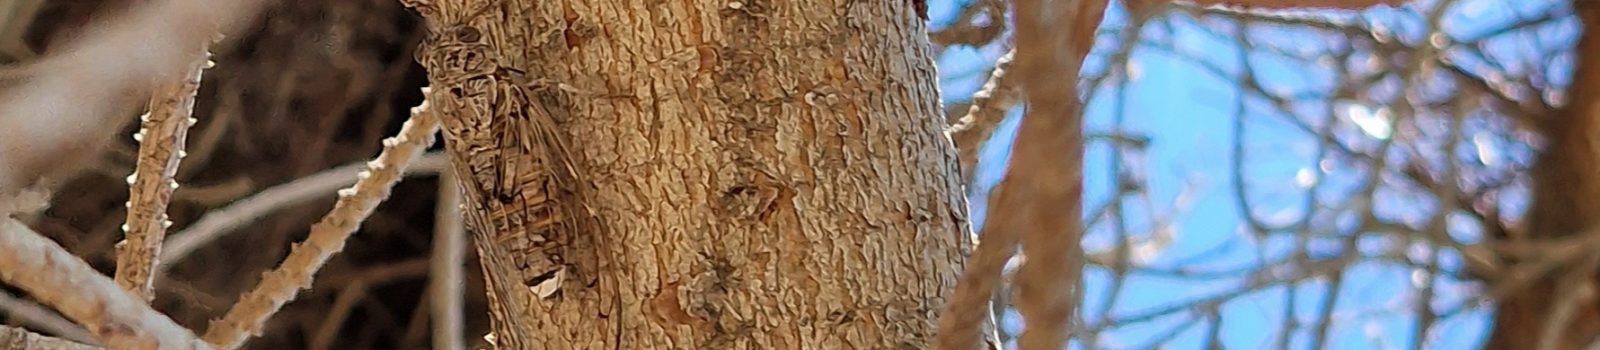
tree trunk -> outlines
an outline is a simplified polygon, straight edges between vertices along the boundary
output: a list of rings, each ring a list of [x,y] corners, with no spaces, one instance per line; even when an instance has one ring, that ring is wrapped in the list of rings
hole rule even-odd
[[[1533,201],[1523,224],[1528,237],[1512,237],[1513,240],[1528,239],[1536,242],[1579,234],[1588,234],[1600,224],[1600,156],[1600,96],[1600,66],[1594,63],[1600,56],[1600,6],[1580,2],[1573,5],[1584,27],[1576,51],[1574,76],[1565,98],[1567,103],[1539,128],[1546,142],[1537,162],[1531,169]],[[1600,331],[1600,304],[1594,294],[1594,270],[1590,262],[1578,261],[1542,275],[1533,277],[1531,285],[1498,298],[1495,323],[1485,349],[1536,349],[1545,331],[1562,331],[1550,349],[1586,349]],[[1578,295],[1570,306],[1571,314],[1558,324],[1549,323],[1562,307],[1556,302],[1575,290],[1589,290],[1589,295]],[[1582,274],[1581,279],[1563,278],[1572,273]]]
[[[468,207],[467,217],[486,270],[495,342],[501,348],[597,349],[601,348],[924,349],[971,244],[953,147],[945,137],[934,71],[916,1],[789,0],[591,1],[552,2],[531,0],[409,1],[428,21],[432,33],[417,57],[430,72],[430,102],[444,114],[445,135]]]

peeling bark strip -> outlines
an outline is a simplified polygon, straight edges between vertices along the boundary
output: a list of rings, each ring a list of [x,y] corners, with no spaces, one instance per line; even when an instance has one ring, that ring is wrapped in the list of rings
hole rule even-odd
[[[443,114],[447,146],[465,190],[466,217],[484,264],[496,346],[508,349],[926,348],[936,315],[970,245],[953,147],[943,135],[934,70],[926,42],[926,29],[911,1],[690,0],[664,3],[591,0],[556,2],[528,0],[434,1],[406,1],[429,21],[432,36],[417,57],[430,72],[432,102]]]

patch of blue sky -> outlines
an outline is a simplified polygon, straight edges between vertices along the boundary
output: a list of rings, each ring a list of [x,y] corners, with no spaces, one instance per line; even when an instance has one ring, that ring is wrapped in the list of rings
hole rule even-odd
[[[1217,271],[1248,269],[1281,261],[1297,246],[1296,237],[1282,233],[1260,238],[1248,232],[1232,183],[1232,124],[1238,112],[1240,61],[1231,23],[1176,18],[1163,25],[1147,26],[1128,64],[1133,73],[1121,92],[1109,83],[1087,98],[1085,125],[1088,133],[1123,132],[1151,140],[1141,157],[1129,158],[1145,177],[1155,206],[1147,208],[1134,199],[1126,202],[1124,216],[1131,232],[1144,238],[1159,225],[1148,224],[1152,218],[1171,218],[1177,239],[1148,265],[1154,268]],[[1271,223],[1293,222],[1302,216],[1308,195],[1319,205],[1360,205],[1357,191],[1368,185],[1370,171],[1339,154],[1327,154],[1320,162],[1308,133],[1286,118],[1294,114],[1315,129],[1332,119],[1340,139],[1361,150],[1374,149],[1386,126],[1393,133],[1393,114],[1381,117],[1386,107],[1322,102],[1334,76],[1332,60],[1320,57],[1343,39],[1301,29],[1259,25],[1249,28],[1250,42],[1282,52],[1251,51],[1248,59],[1253,73],[1267,91],[1292,98],[1293,114],[1283,113],[1258,96],[1244,97],[1246,195],[1257,216]],[[1328,340],[1331,349],[1358,349],[1410,346],[1418,322],[1407,312],[1417,299],[1417,270],[1389,262],[1362,262],[1344,272]],[[1222,304],[1221,339],[1226,348],[1272,348],[1289,304],[1301,327],[1289,332],[1291,349],[1308,348],[1329,280],[1324,277],[1288,286],[1276,286],[1247,293]],[[1485,41],[1488,59],[1446,52],[1452,61],[1474,72],[1505,68],[1513,75],[1536,68],[1555,86],[1566,85],[1571,68],[1570,55],[1563,54],[1575,35],[1576,21],[1561,18],[1519,33]],[[1248,278],[1187,278],[1135,273],[1128,277],[1111,314],[1114,319],[1242,288]],[[1454,40],[1474,39],[1512,23],[1560,10],[1558,1],[1465,0],[1452,7],[1443,20],[1445,33]],[[1311,221],[1329,236],[1310,239],[1309,254],[1316,258],[1353,250],[1370,257],[1398,250],[1416,260],[1421,248],[1397,246],[1396,239],[1368,231],[1355,247],[1345,247],[1342,235],[1357,234],[1359,221],[1355,207]],[[989,64],[1004,51],[1001,44],[980,48],[948,48],[939,59],[942,89],[952,101],[964,100],[986,80]],[[1000,179],[1021,109],[1014,110],[984,147],[971,202],[974,224],[980,226],[987,211],[985,194]],[[1414,1],[1410,8],[1351,12],[1310,12],[1306,14],[1364,22],[1390,30],[1407,44],[1427,41],[1415,9],[1431,8],[1434,1]],[[1487,329],[1488,309],[1470,308],[1440,319],[1429,340],[1429,348],[1466,348],[1478,343]],[[1512,135],[1471,135],[1472,141],[1448,154],[1467,161],[1527,163],[1532,153]],[[1085,160],[1086,209],[1097,208],[1113,198],[1112,146],[1099,141],[1090,145]],[[1417,201],[1415,194],[1384,189],[1376,195],[1378,216],[1420,227],[1429,220],[1436,203]],[[1187,323],[1192,314],[1179,314],[1109,332],[1101,344],[1110,347],[1136,346]],[[1113,5],[1094,54],[1084,63],[1085,76],[1101,75],[1126,14]],[[1432,309],[1456,309],[1475,301],[1477,285],[1438,276]],[[1113,278],[1107,271],[1093,267],[1086,272],[1085,317],[1096,321]],[[1209,320],[1175,331],[1178,348],[1200,348]],[[948,24],[965,1],[932,1],[930,9],[936,28]],[[1468,241],[1480,239],[1482,228],[1461,217],[1449,220],[1451,234]],[[1085,238],[1090,248],[1108,247],[1116,241],[1113,230],[1103,223]],[[1527,192],[1513,189],[1499,202],[1509,214],[1521,213]],[[1441,252],[1441,265],[1450,270],[1462,269],[1461,256]],[[1378,87],[1378,96],[1400,88],[1395,80]],[[1190,196],[1186,205],[1176,204],[1181,193]],[[1003,322],[1014,327],[1020,322],[1008,316]]]

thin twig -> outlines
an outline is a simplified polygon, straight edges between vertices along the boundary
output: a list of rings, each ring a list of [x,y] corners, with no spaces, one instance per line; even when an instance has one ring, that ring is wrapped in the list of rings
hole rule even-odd
[[[97,350],[100,348],[63,339],[50,337],[33,333],[21,328],[0,325],[0,348],[10,349],[43,350]]]
[[[0,197],[12,196],[26,188],[42,185],[48,188],[91,162],[85,161],[98,153],[122,124],[118,120],[132,113],[159,84],[179,80],[195,52],[192,45],[213,38],[215,33],[227,33],[248,23],[262,7],[264,0],[211,1],[207,0],[155,1],[86,30],[81,39],[71,42],[55,55],[0,73],[0,85],[6,85],[0,97],[0,168]],[[20,204],[0,203],[12,208]]]
[[[168,227],[172,225],[166,213],[173,193],[179,186],[175,178],[180,161],[186,155],[184,151],[189,128],[197,122],[192,113],[203,70],[210,66],[209,53],[202,48],[199,56],[189,65],[189,72],[183,80],[160,86],[150,102],[148,113],[141,118],[142,126],[134,138],[140,142],[135,173],[129,177],[129,198],[126,222],[123,227],[126,239],[118,245],[115,279],[119,286],[149,301],[154,298],[153,284],[154,266]]]
[[[1546,350],[1573,348],[1576,344],[1569,339],[1564,339],[1567,333],[1572,331],[1572,321],[1581,306],[1594,298],[1596,292],[1591,280],[1593,273],[1600,262],[1600,254],[1589,254],[1583,263],[1572,267],[1570,271],[1562,277],[1554,293],[1553,300],[1540,328],[1539,337],[1536,341],[1536,349]],[[1592,338],[1591,334],[1585,338]]]
[[[4,292],[0,292],[0,311],[11,317],[35,328],[62,338],[81,343],[97,345],[92,335],[80,326],[65,318],[49,308],[27,300],[13,296]]]
[[[440,120],[424,104],[413,109],[411,117],[395,137],[384,140],[384,150],[368,166],[368,170],[359,174],[357,183],[351,188],[339,190],[339,199],[332,210],[312,227],[307,239],[294,247],[279,268],[264,274],[262,280],[255,289],[242,296],[237,304],[222,318],[213,321],[203,339],[221,349],[236,349],[250,336],[259,334],[264,323],[302,289],[310,287],[315,272],[334,254],[342,250],[347,240],[384,199],[388,197],[393,187],[400,179],[404,168],[428,146],[434,143]]]
[[[1325,349],[1331,332],[1335,308],[1339,302],[1339,297],[1345,281],[1345,273],[1328,273],[1328,281],[1325,288],[1325,297],[1317,308],[1318,318],[1312,332],[1311,349]],[[1350,251],[1354,249],[1354,245],[1347,241],[1342,251]],[[1337,264],[1334,269],[1341,272],[1345,269],[1344,264]],[[1338,262],[1348,262],[1345,260],[1334,260]]]
[[[978,325],[983,323],[989,315],[990,304],[1004,280],[1005,265],[1015,253],[1018,239],[1014,231],[988,231],[977,237],[980,241],[975,248],[963,273],[957,283],[955,294],[947,304],[939,321],[936,343],[939,350],[963,350],[979,348],[985,333]],[[1003,186],[992,192],[990,202],[994,203],[1008,190]],[[991,227],[991,222],[985,224],[984,228]]]
[[[197,221],[171,237],[164,247],[157,265],[157,271],[164,271],[182,261],[199,248],[274,212],[330,195],[336,190],[356,183],[358,174],[366,170],[367,162],[358,162],[327,170],[261,191],[249,197],[234,202],[226,207],[210,211]],[[446,169],[447,157],[441,153],[427,153],[412,161],[404,170],[405,176],[437,174]]]
[[[325,350],[329,349],[357,302],[367,295],[368,285],[362,280],[358,279],[341,290],[333,303],[312,340],[310,348],[314,350]]]
[[[0,281],[17,286],[86,328],[102,343],[116,349],[210,349],[210,346],[196,338],[193,333],[154,310],[140,299],[122,290],[109,278],[98,273],[89,265],[52,241],[43,237],[14,219],[0,219]]]
[[[430,267],[430,287],[433,331],[432,336],[433,348],[441,350],[458,350],[465,349],[463,334],[463,266],[465,257],[466,241],[461,210],[461,190],[453,173],[448,171],[442,172],[439,179],[438,202],[436,206],[434,242]]]
[[[416,258],[403,261],[378,265],[340,274],[324,281],[318,287],[337,289],[345,288],[358,280],[366,284],[370,288],[403,281],[426,278],[430,268],[430,258]]]
[[[929,34],[929,41],[940,46],[963,45],[976,47],[986,45],[999,38],[1004,31],[1004,18],[1007,11],[1007,2],[998,0],[983,0],[967,5],[952,24],[948,27]],[[978,14],[984,16],[984,25],[980,26],[973,23]]]
[[[221,142],[238,121],[240,110],[240,94],[220,94],[207,116],[207,124],[197,132],[193,141],[187,148],[189,155],[185,159],[189,166],[180,169],[179,177],[190,178],[198,171],[207,167],[213,155],[220,149]],[[221,85],[217,87],[219,91],[241,91],[240,83],[234,80],[225,80],[219,79]],[[182,190],[178,196],[182,197]]]
[[[1439,317],[1433,310],[1433,303],[1436,299],[1439,275],[1440,247],[1428,249],[1426,268],[1422,270],[1424,278],[1417,292],[1418,297],[1413,308],[1417,323],[1413,333],[1412,349],[1419,350],[1426,348],[1431,331]],[[1459,180],[1461,172],[1459,159],[1455,157],[1445,157],[1443,176],[1431,188],[1441,206],[1430,221],[1427,227],[1430,236],[1439,237],[1448,237],[1448,227],[1449,215],[1458,210],[1458,201],[1448,199],[1460,198]],[[1448,133],[1445,141],[1434,150],[1440,154],[1446,154],[1458,148],[1464,139],[1464,127],[1466,116],[1470,115],[1475,98],[1460,98],[1450,106],[1453,117],[1449,118]],[[1432,31],[1439,31],[1438,14],[1430,16],[1430,27]],[[1471,90],[1464,90],[1460,96],[1472,96]],[[1443,8],[1436,7],[1435,11],[1442,14]]]
[[[958,149],[958,158],[960,162],[963,182],[971,186],[982,146],[990,137],[999,124],[1004,120],[1006,111],[1016,104],[1020,94],[1014,85],[1014,78],[1009,78],[1007,73],[1011,65],[1015,50],[1011,50],[999,58],[994,64],[990,77],[978,92],[973,95],[969,110],[952,126],[946,132]]]

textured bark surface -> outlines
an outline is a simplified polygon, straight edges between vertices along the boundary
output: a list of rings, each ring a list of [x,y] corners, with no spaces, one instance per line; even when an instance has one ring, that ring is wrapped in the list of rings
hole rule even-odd
[[[430,73],[431,99],[444,115],[445,136],[469,207],[467,219],[486,268],[496,343],[502,348],[597,349],[601,348],[924,349],[970,244],[954,149],[943,135],[935,76],[922,23],[912,1],[567,1],[508,1],[410,2],[428,21],[432,32],[418,56]]]
[[[1538,162],[1531,169],[1533,202],[1524,223],[1528,237],[1512,237],[1511,240],[1526,239],[1538,241],[1578,234],[1595,228],[1600,222],[1600,175],[1600,134],[1600,66],[1592,62],[1600,57],[1600,5],[1579,4],[1576,12],[1584,27],[1575,52],[1578,62],[1566,99],[1568,103],[1540,130],[1546,141]],[[1532,285],[1498,299],[1494,328],[1484,349],[1534,349],[1542,333],[1550,326],[1546,324],[1555,309],[1554,305],[1562,291],[1572,286],[1562,286],[1562,275],[1585,266],[1564,266],[1544,276],[1535,277]],[[1578,300],[1564,334],[1554,349],[1585,349],[1600,331],[1600,300],[1591,297]],[[1595,283],[1592,278],[1583,283]]]
[[[52,350],[94,350],[99,348],[70,341],[46,336],[30,332],[24,329],[0,325],[0,348],[9,349]]]
[[[124,243],[119,246],[115,279],[119,286],[147,300],[154,299],[154,270],[167,229],[171,224],[167,211],[173,194],[179,186],[176,181],[180,160],[186,157],[187,132],[198,120],[193,115],[196,94],[202,79],[203,70],[210,66],[209,54],[203,50],[195,50],[199,52],[182,80],[167,83],[156,88],[145,115],[141,116],[141,125],[137,138],[141,144],[134,174],[128,180],[130,191]]]

